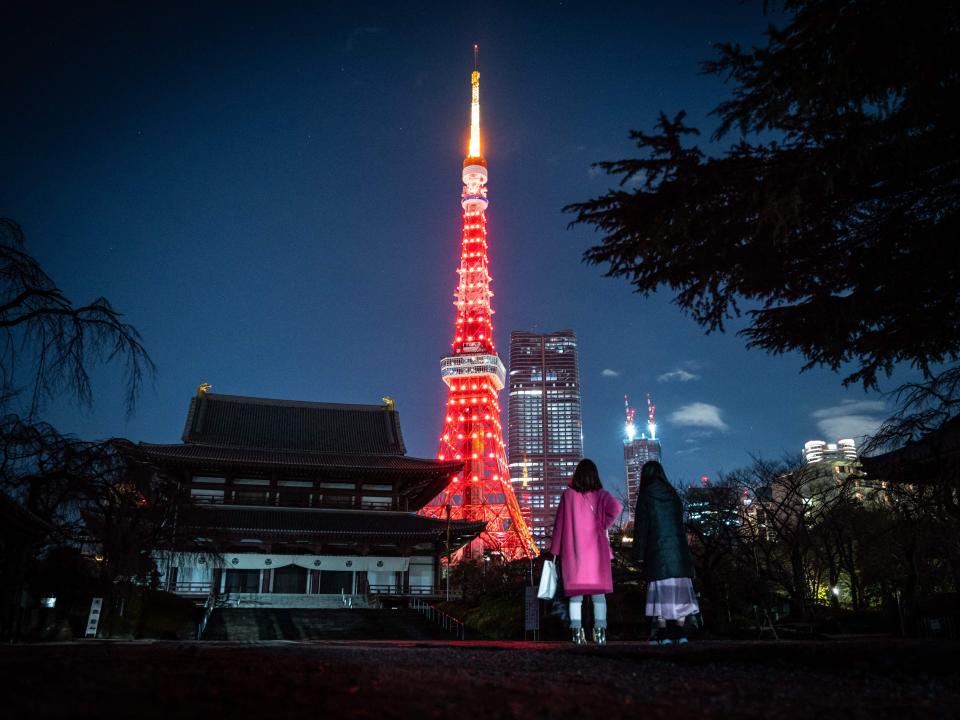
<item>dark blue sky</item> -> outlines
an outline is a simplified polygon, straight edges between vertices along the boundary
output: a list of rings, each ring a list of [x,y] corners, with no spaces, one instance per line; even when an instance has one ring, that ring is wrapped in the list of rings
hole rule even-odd
[[[484,144],[490,171],[490,232],[496,339],[506,360],[509,331],[573,328],[579,336],[586,454],[597,460],[608,487],[622,486],[623,393],[655,398],[667,472],[678,484],[748,464],[750,453],[776,457],[814,438],[833,440],[865,431],[884,413],[879,396],[841,388],[839,376],[821,369],[800,375],[801,359],[746,351],[735,334],[706,336],[662,294],[645,300],[579,259],[598,237],[588,228],[568,229],[562,206],[600,194],[611,184],[589,164],[630,155],[629,128],[650,129],[658,111],[687,109],[692,123],[706,127],[706,113],[727,93],[720,79],[700,75],[699,64],[719,41],[759,42],[767,21],[760,2],[676,3],[301,3],[103,4],[91,7],[14,3],[0,12],[0,71],[4,108],[0,116],[0,212],[23,224],[31,251],[75,302],[105,294],[141,332],[160,373],[127,420],[112,373],[98,371],[97,402],[92,413],[54,402],[45,416],[63,430],[91,438],[118,435],[151,442],[178,441],[189,399],[200,382],[211,382],[215,392],[334,402],[378,403],[384,393],[396,398],[410,454],[430,457],[436,450],[445,394],[438,367],[451,339],[460,224],[460,167],[467,143],[472,42],[479,42]]]

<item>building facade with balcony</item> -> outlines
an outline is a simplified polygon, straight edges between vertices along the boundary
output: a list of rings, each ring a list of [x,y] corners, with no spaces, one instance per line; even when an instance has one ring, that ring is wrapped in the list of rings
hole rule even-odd
[[[335,598],[358,603],[377,595],[438,595],[442,559],[481,533],[484,523],[436,520],[416,514],[461,469],[462,463],[406,457],[398,413],[389,405],[352,405],[266,399],[199,392],[191,401],[181,444],[140,444],[157,471],[176,478],[192,501],[179,520],[178,535],[190,541],[158,558],[164,585],[172,592],[191,597],[222,596],[241,604],[281,607],[318,607]]]

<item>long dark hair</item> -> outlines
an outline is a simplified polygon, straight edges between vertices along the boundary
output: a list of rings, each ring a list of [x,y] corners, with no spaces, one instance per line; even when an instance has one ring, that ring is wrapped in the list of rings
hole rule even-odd
[[[602,485],[600,479],[597,467],[593,461],[588,459],[584,459],[580,461],[575,470],[570,485],[571,489],[581,493],[589,492],[602,489]]]
[[[642,466],[641,473],[640,487],[642,487],[650,481],[659,479],[668,484],[669,482],[662,466],[658,461],[651,460],[647,462]]]

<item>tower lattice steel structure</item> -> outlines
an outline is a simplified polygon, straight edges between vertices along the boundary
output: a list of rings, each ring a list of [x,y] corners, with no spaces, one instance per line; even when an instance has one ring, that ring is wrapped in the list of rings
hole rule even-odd
[[[463,164],[463,184],[461,204],[463,209],[462,249],[454,304],[457,308],[452,353],[441,361],[441,376],[449,388],[438,456],[439,460],[464,460],[463,472],[452,477],[449,485],[420,512],[432,517],[486,521],[486,529],[477,539],[454,556],[454,560],[480,558],[485,553],[499,554],[506,561],[537,555],[532,536],[523,518],[510,481],[500,420],[499,391],[504,388],[506,372],[494,344],[486,219],[488,174],[480,143],[479,73],[476,66],[476,45],[475,66],[471,78],[471,122],[468,152]]]

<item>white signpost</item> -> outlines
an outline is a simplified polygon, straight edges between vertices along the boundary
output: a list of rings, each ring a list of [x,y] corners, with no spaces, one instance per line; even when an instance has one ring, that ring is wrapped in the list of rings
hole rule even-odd
[[[85,633],[85,638],[96,637],[102,609],[103,598],[95,597],[92,600]]]

